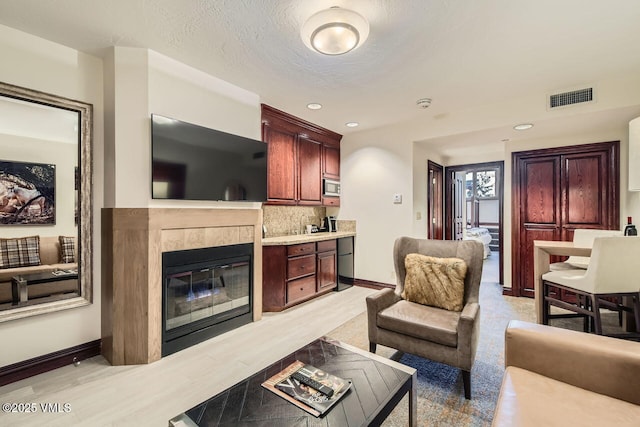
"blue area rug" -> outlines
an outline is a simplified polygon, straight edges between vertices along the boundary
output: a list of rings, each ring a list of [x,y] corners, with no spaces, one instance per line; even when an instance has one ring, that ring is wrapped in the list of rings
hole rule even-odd
[[[490,426],[498,397],[504,371],[504,333],[509,320],[516,319],[535,323],[534,300],[529,298],[516,298],[502,295],[502,287],[496,282],[481,282],[479,299],[481,308],[480,335],[475,361],[471,373],[471,400],[465,400],[464,395],[461,370],[409,354],[402,355],[399,362],[417,369],[418,378],[417,391],[418,396],[417,415],[419,426]],[[366,313],[362,313],[326,335],[368,351],[367,320]],[[408,413],[407,400],[405,397],[382,425],[388,427],[408,426]],[[581,331],[583,322],[578,319],[558,319],[553,321],[551,325]],[[603,328],[619,329],[616,313],[604,313],[603,318]],[[378,345],[377,354],[384,357],[392,358],[395,354],[395,350]]]
[[[490,425],[495,407],[504,368],[480,361],[475,362],[472,372],[472,400],[468,401],[464,397],[462,378],[460,370],[405,353],[399,362],[417,369],[418,383],[417,387],[418,399],[418,419],[421,425],[436,425],[449,426],[458,425],[479,426]],[[406,425],[406,422],[397,422],[401,419],[398,412],[393,418],[397,415],[399,420],[389,419],[387,426]]]
[[[510,319],[533,321],[533,299],[506,297],[502,295],[502,288],[498,283],[482,282],[480,289],[481,320],[480,329],[480,337],[474,365],[471,372],[471,384],[472,400],[464,399],[462,376],[459,369],[405,353],[399,361],[417,370],[418,422],[419,426],[490,426],[504,371],[504,331]],[[366,312],[349,321],[327,335],[363,349],[368,349]],[[407,399],[404,398],[383,425],[389,427],[408,426],[408,416]],[[377,354],[390,358],[395,351],[378,345]]]

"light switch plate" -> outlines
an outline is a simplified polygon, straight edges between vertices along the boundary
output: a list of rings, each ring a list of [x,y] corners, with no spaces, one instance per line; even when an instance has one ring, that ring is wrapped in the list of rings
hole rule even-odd
[[[398,193],[397,193],[393,195],[393,203],[396,204],[401,204],[402,202],[402,194]]]

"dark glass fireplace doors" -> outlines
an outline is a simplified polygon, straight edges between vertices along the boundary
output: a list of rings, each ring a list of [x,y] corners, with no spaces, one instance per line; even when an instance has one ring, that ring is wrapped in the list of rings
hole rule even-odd
[[[163,332],[162,355],[166,356],[252,321],[253,244],[234,245],[163,253]]]

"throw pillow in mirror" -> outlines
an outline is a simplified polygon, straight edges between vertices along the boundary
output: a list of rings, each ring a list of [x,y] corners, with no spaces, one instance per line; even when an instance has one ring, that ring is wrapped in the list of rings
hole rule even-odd
[[[39,236],[28,236],[30,237],[4,239],[0,239],[0,268],[13,268],[40,265]]]
[[[75,246],[75,237],[59,236],[59,239],[61,251],[61,263],[76,263]]]

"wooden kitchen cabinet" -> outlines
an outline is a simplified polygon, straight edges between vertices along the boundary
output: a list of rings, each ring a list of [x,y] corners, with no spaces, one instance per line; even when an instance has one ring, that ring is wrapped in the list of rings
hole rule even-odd
[[[323,241],[286,245],[263,246],[263,311],[268,312],[281,311],[292,306],[332,291],[337,286],[337,239],[332,239]]]
[[[268,126],[263,126],[263,137],[264,141],[268,141],[268,164],[267,187],[269,201],[280,202],[286,204],[296,204],[297,194],[297,175],[295,157],[296,152],[297,136],[296,134],[275,129]]]
[[[287,263],[287,280],[295,279],[306,276],[316,274],[316,257],[313,255],[307,255],[307,256],[288,258]]]
[[[340,197],[323,197],[323,200],[322,205],[325,206],[340,206]]]
[[[340,174],[340,146],[331,144],[325,143],[322,148],[323,166],[323,178],[328,178],[332,179],[339,180]]]
[[[316,270],[317,278],[317,291],[319,292],[326,289],[333,289],[337,284],[337,242],[336,238],[331,240],[317,242],[317,266]]]
[[[300,119],[266,105],[262,104],[262,140],[268,144],[267,204],[321,206],[325,200],[322,195],[322,178],[327,177],[335,179],[339,177],[340,159],[339,146],[341,135]],[[328,205],[335,206],[339,205],[339,198],[332,198]]]
[[[327,179],[338,180],[340,179],[340,149],[339,145],[324,143],[322,149],[322,177]],[[322,196],[322,206],[340,206],[340,197],[336,197],[330,196],[328,197]]]
[[[322,143],[302,137],[298,139],[298,173],[299,181],[298,204],[303,205],[320,205],[322,201],[322,188],[321,161]]]
[[[288,282],[287,281],[286,298],[286,302],[290,305],[304,301],[315,295],[316,291],[316,282],[314,276],[309,276],[303,278]]]

